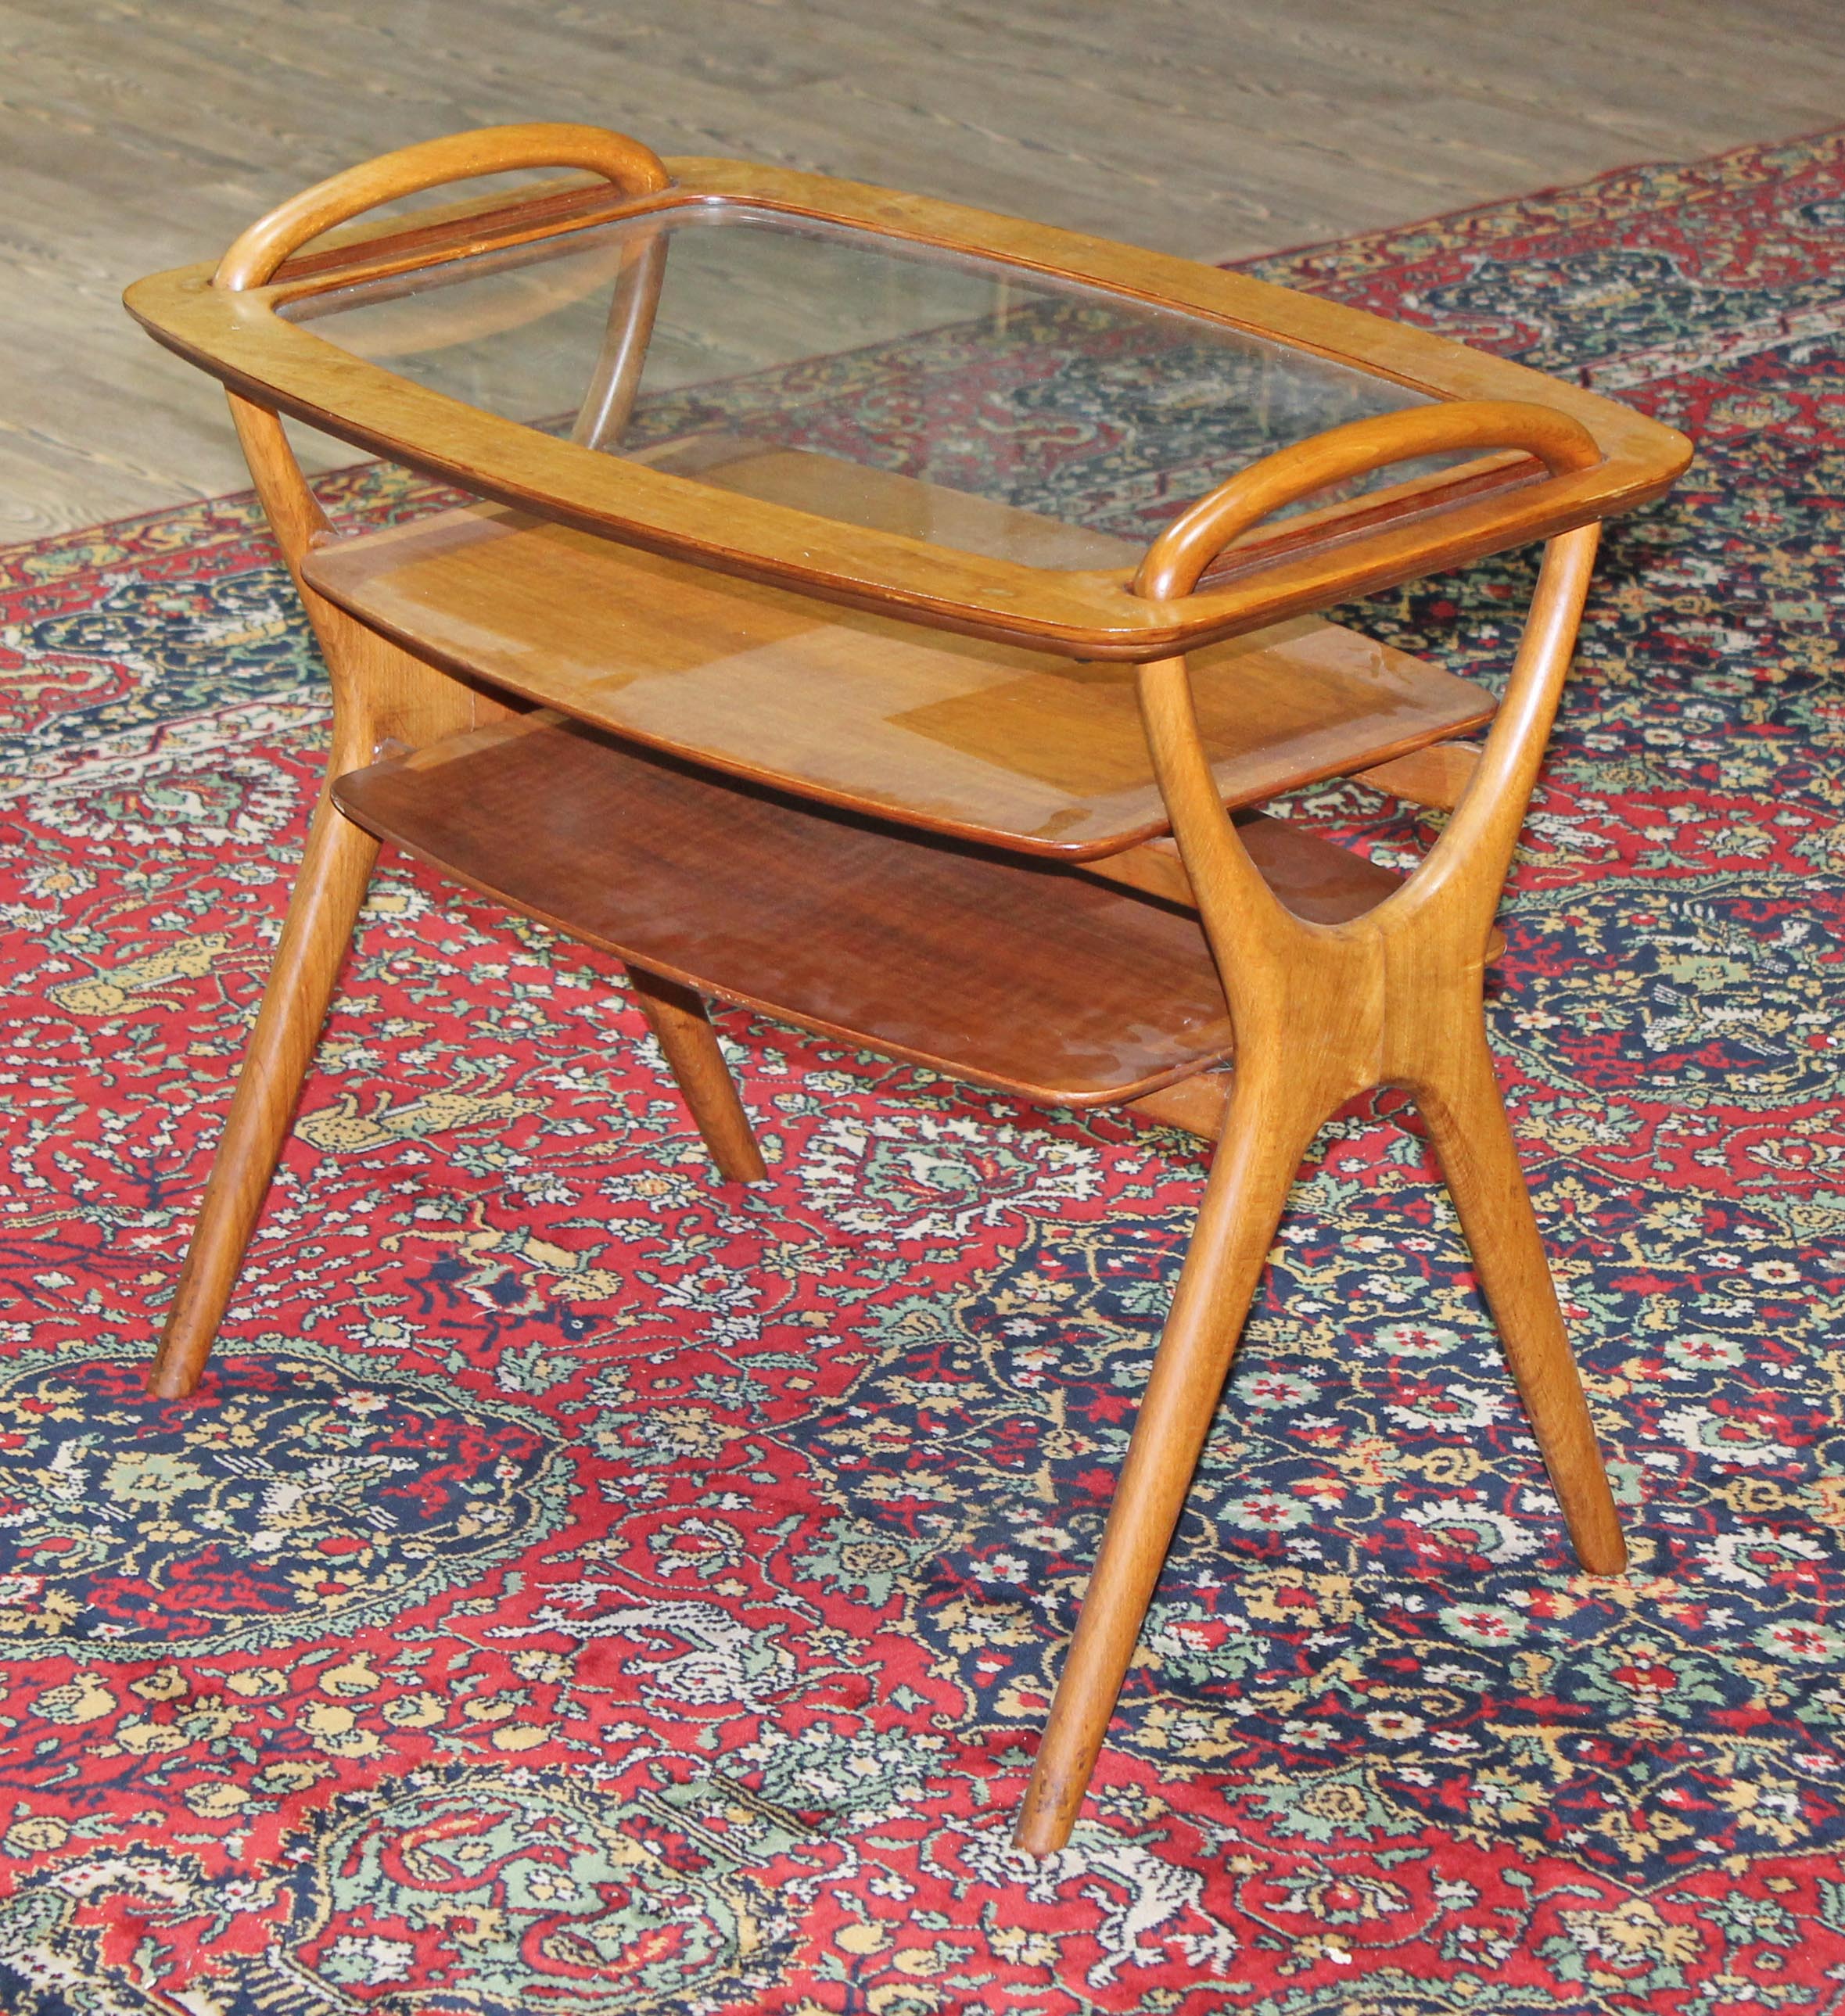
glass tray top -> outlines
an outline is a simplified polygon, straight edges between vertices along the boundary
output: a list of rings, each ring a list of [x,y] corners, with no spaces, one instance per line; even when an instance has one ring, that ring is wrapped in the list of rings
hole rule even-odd
[[[1113,567],[1130,561],[1183,506],[1260,456],[1346,421],[1428,402],[1428,395],[1385,376],[1193,313],[980,255],[798,217],[748,202],[708,199],[297,298],[277,310],[360,357],[478,409],[723,488],[1000,560],[1054,568]],[[1410,479],[1457,456],[1396,466],[1312,502]]]
[[[598,149],[593,182],[575,182],[353,225],[375,205],[435,185],[392,156],[301,193],[247,230],[225,259],[150,275],[128,290],[127,305],[158,340],[226,383],[250,428],[275,411],[418,469],[470,495],[605,539],[877,614],[1080,659],[1139,661],[1202,646],[1628,509],[1663,493],[1689,458],[1684,437],[1609,400],[1405,325],[1234,272],[902,193],[745,163],[679,157],[639,196],[611,173]],[[1219,521],[1266,497],[1301,508],[1283,524],[1266,508],[1189,575]],[[1306,487],[1306,476],[1382,464],[1358,496]],[[1470,444],[1458,467],[1394,459],[1437,441]],[[558,143],[529,128],[515,153]]]

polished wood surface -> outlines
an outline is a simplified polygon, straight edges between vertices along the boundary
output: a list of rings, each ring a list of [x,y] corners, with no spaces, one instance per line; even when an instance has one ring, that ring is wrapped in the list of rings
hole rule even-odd
[[[667,246],[664,235],[647,235],[621,247],[602,346],[571,430],[571,439],[593,448],[613,452],[620,446],[640,389],[646,357],[662,290]]]
[[[548,494],[543,524],[486,509],[361,541],[330,538],[272,411],[225,362],[226,327],[262,350],[261,325],[232,321],[207,344],[334,676],[332,776],[154,1375],[163,1395],[191,1391],[236,1274],[380,837],[618,956],[722,1173],[751,1181],[763,1165],[703,1001],[711,995],[960,1077],[1059,1105],[1117,1104],[1216,1139],[1211,1174],[1017,1827],[1025,1852],[1054,1852],[1073,1827],[1292,1179],[1309,1140],[1341,1104],[1381,1084],[1407,1086],[1422,1109],[1579,1560],[1591,1573],[1620,1573],[1626,1550],[1487,1049],[1481,989],[1496,908],[1576,639],[1602,516],[1677,473],[1677,437],[1599,427],[1598,403],[1480,392],[1331,430],[1245,469],[1182,515],[1130,576],[1026,570],[1035,640],[1075,641],[1044,614],[1071,585],[1155,613],[1108,631],[1127,657],[1144,754],[1115,719],[1130,678],[1109,666],[1044,666],[1014,649],[827,618],[791,594],[712,583],[692,567],[596,545],[584,528],[647,541]],[[1224,765],[1256,760],[1267,793],[1297,757],[1309,664],[1355,649],[1348,633],[1309,626],[1185,657],[1151,653],[1155,637],[1209,640],[1227,607],[1233,629],[1342,590],[1366,573],[1486,550],[1542,522],[1551,537],[1505,698],[1472,766],[1432,772],[1415,760],[1458,722],[1378,749],[1363,708],[1330,726],[1328,769],[1458,796],[1443,832],[1407,882],[1247,808],[1227,814]],[[957,629],[1018,633],[1004,575],[988,573],[972,601],[964,554],[654,469],[637,471],[704,498],[705,558],[758,567],[776,512],[834,541],[809,585]],[[1198,584],[1279,508],[1436,447],[1512,448],[1542,461],[1544,478],[1265,560],[1242,581]],[[231,271],[255,283],[314,229],[401,183],[475,158],[460,144],[326,189],[257,230]],[[862,749],[894,722],[935,750],[1050,785],[1061,802],[1032,826],[986,779],[892,757],[923,779],[882,798],[866,783]],[[650,311],[644,249],[615,305],[574,452],[618,429]],[[864,223],[954,243],[939,208],[863,191]],[[710,468],[797,490],[814,471],[721,442]],[[950,586],[925,606],[888,568],[905,549],[935,556]],[[1344,670],[1370,707],[1388,679],[1376,657]],[[988,220],[1016,257],[1049,257],[1043,236]],[[714,771],[775,776],[793,751],[804,797]],[[470,482],[501,497],[492,441],[468,464]],[[1163,819],[1123,826],[1115,796],[1136,790]],[[362,376],[339,387],[342,416],[378,393]],[[989,822],[957,824],[940,808],[957,791]],[[771,175],[777,202],[822,200]],[[1440,675],[1403,661],[1419,699]]]
[[[1238,816],[1246,848],[1288,908],[1304,920],[1324,923],[1340,922],[1383,898],[1397,877],[1342,849],[1333,852],[1287,821],[1243,813]],[[1162,837],[1117,854],[1081,863],[1080,871],[1195,911],[1198,902],[1173,840]],[[1411,787],[1386,783],[1378,786],[1414,802],[1452,808],[1477,761],[1478,751],[1466,745],[1440,745],[1400,761],[1405,766],[1454,752],[1465,759],[1464,770],[1411,771]],[[1489,965],[1504,954],[1504,935],[1496,924],[1488,934],[1484,957]],[[1378,771],[1358,773],[1362,781],[1391,777],[1396,766],[1387,765]],[[1439,801],[1434,794],[1458,774],[1463,781]],[[1310,840],[1310,846],[1294,853],[1301,841]]]
[[[729,1182],[762,1181],[767,1172],[734,1082],[726,1064],[704,1002],[696,992],[641,968],[630,968],[629,981],[650,1030],[659,1045],[720,1175]]]
[[[482,128],[438,138],[371,158],[302,190],[247,229],[227,250],[214,270],[214,285],[237,291],[266,284],[290,254],[326,231],[383,203],[457,181],[543,167],[578,167],[592,171],[625,195],[649,195],[666,188],[671,178],[659,157],[638,140],[599,127],[552,122]]]
[[[1359,781],[1407,801],[1433,809],[1447,811],[1458,805],[1476,768],[1480,751],[1470,742],[1438,743],[1357,773]]]
[[[314,815],[308,847],[150,1381],[155,1393],[172,1398],[193,1391],[200,1375],[273,1175],[375,860],[377,843],[323,797]],[[506,715],[503,703],[413,657],[321,598],[300,578],[299,563],[327,523],[303,479],[276,415],[232,398],[232,416],[267,513],[326,659],[335,707],[329,774],[369,758],[386,741],[411,747]]]
[[[1211,1175],[1018,1825],[1018,1845],[1039,1856],[1062,1847],[1076,1818],[1299,1161],[1318,1126],[1352,1096],[1381,1083],[1407,1086],[1425,1116],[1579,1560],[1591,1573],[1617,1575],[1626,1564],[1624,1544],[1486,1047],[1481,985],[1492,919],[1570,658],[1598,535],[1590,527],[1553,542],[1548,550],[1507,695],[1465,796],[1430,855],[1398,892],[1357,919],[1331,924],[1306,923],[1278,903],[1220,806],[1203,756],[1183,659],[1147,666],[1139,675],[1149,743],[1236,1030],[1237,1061]]]
[[[339,283],[337,272],[272,287],[214,287],[204,267],[154,275],[128,290],[129,308],[158,339],[245,394],[503,503],[701,564],[939,627],[1090,657],[1141,661],[1203,644],[1601,518],[1658,495],[1685,466],[1690,445],[1676,432],[1596,395],[1410,328],[1238,275],[888,190],[743,164],[681,158],[667,161],[673,189],[638,200],[643,207],[730,199],[1069,278],[1129,299],[1159,303],[1332,358],[1448,400],[1537,404],[1568,415],[1595,439],[1596,464],[1331,537],[1261,567],[1163,599],[1123,593],[1122,571],[1040,569],[725,491],[492,416],[351,355],[273,310]]]
[[[1386,413],[1327,430],[1269,455],[1232,476],[1162,530],[1151,542],[1133,578],[1136,594],[1162,600],[1190,594],[1216,556],[1276,512],[1348,478],[1423,456],[1453,451],[1516,448],[1542,462],[1554,477],[1594,470],[1602,454],[1590,430],[1571,414],[1522,400],[1468,400]]]
[[[1080,1107],[1131,1100],[1229,1057],[1231,1036],[1209,954],[1195,916],[1050,867],[983,849],[939,845],[898,827],[829,813],[647,755],[548,713],[376,765],[335,781],[333,800],[351,819],[474,887],[686,988],[1045,1103]],[[1259,815],[1243,823],[1245,847],[1285,905],[1316,916],[1353,916],[1396,888],[1399,878],[1312,835]]]
[[[641,553],[545,521],[485,506],[317,547],[304,570],[319,594],[420,656],[563,709],[610,731],[763,782],[935,830],[1076,860],[1116,851],[1164,830],[1167,824],[1127,668],[1069,661],[845,610]],[[1195,653],[1192,670],[1205,746],[1226,804],[1252,805],[1311,780],[1369,765],[1483,724],[1493,712],[1489,693],[1436,667],[1335,625],[1303,619]]]

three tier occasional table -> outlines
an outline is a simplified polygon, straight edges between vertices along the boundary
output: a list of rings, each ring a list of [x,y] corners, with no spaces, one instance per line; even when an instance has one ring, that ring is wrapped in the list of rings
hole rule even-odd
[[[1060,1847],[1076,1818],[1298,1161],[1321,1123],[1366,1088],[1406,1086],[1422,1110],[1580,1561],[1617,1574],[1625,1550],[1488,1051],[1481,997],[1497,902],[1570,658],[1602,519],[1660,495],[1688,459],[1682,437],[1605,399],[1416,330],[1238,275],[919,197],[725,160],[670,159],[600,128],[542,124],[475,131],[393,153],[309,189],[250,227],[219,261],[139,282],[128,305],[157,339],[224,382],[254,479],[327,661],[334,707],[326,785],[151,1381],[167,1397],[196,1386],[270,1181],[381,840],[620,959],[722,1178],[764,1176],[749,1121],[706,1014],[712,998],[1054,1107],[1119,1107],[1215,1140],[1210,1175],[1018,1828],[1028,1852]],[[1543,563],[1504,697],[1315,615],[1316,610],[1538,540]],[[336,535],[301,477],[283,415],[450,483],[467,502],[387,531]],[[1406,880],[1258,808],[1291,788],[1346,776],[1452,815]],[[467,178],[542,168],[568,176],[355,224],[377,206]]]

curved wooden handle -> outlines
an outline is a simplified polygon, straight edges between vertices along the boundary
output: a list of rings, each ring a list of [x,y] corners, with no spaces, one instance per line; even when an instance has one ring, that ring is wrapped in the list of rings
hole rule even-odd
[[[1450,401],[1382,414],[1340,426],[1282,449],[1239,472],[1184,512],[1153,540],[1135,576],[1133,592],[1143,597],[1162,599],[1190,594],[1206,567],[1231,541],[1278,509],[1331,484],[1425,455],[1464,449],[1519,448],[1541,460],[1553,475],[1594,467],[1603,459],[1594,437],[1580,422],[1556,409],[1528,401]]]
[[[672,179],[660,158],[643,143],[613,131],[584,124],[539,122],[478,128],[427,141],[387,153],[337,174],[289,199],[243,232],[225,254],[214,275],[213,285],[235,290],[263,286],[293,251],[317,236],[380,203],[450,182],[521,169],[546,167],[576,167],[597,171],[625,193],[647,194],[667,187]]]

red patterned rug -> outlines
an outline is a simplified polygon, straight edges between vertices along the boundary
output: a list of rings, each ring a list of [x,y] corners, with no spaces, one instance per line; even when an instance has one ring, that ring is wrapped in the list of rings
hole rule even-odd
[[[611,2016],[618,2012],[1213,2011],[1834,2011],[1845,2004],[1845,1474],[1840,1374],[1845,630],[1845,135],[1595,182],[1267,261],[1260,270],[1581,378],[1695,433],[1701,455],[1673,498],[1612,534],[1570,697],[1511,894],[1492,1026],[1636,1553],[1625,1582],[1578,1577],[1422,1140],[1388,1097],[1328,1129],[1303,1177],[1082,1826],[1061,1859],[1024,1864],[1006,1838],[1201,1183],[1197,1147],[1174,1134],[1036,1113],[735,1015],[723,1019],[773,1180],[720,1190],[608,965],[394,859],[378,883],[285,1167],[202,1400],[159,1406],[139,1390],[299,845],[325,710],[304,629],[247,497],[0,553],[10,1022],[0,1068],[0,2000],[29,2016]],[[1496,678],[1530,575],[1528,556],[1365,606],[1381,635]],[[1348,785],[1300,808],[1386,855],[1426,842],[1427,829]],[[429,494],[376,469],[327,485],[348,521],[425,509]]]

